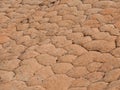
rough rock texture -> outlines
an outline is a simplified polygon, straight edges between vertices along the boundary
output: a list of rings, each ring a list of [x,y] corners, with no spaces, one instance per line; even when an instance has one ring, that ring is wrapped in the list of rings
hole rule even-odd
[[[0,0],[0,90],[120,90],[120,0]]]

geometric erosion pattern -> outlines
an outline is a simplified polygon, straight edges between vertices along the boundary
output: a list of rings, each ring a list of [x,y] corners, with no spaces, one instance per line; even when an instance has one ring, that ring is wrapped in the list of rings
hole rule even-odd
[[[0,90],[120,90],[120,0],[0,0]]]

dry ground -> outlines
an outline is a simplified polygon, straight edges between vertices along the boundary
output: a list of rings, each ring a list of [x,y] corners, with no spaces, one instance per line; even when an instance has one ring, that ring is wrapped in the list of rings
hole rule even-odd
[[[0,90],[120,90],[120,0],[0,0]]]

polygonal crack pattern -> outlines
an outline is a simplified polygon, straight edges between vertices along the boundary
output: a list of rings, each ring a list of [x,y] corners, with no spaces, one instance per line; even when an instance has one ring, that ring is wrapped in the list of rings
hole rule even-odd
[[[0,0],[0,90],[120,90],[120,0]]]

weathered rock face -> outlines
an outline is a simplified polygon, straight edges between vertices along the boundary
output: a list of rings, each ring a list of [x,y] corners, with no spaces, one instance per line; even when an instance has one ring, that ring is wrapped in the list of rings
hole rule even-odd
[[[43,2],[43,0],[34,0],[36,1],[30,0],[23,0],[23,3],[26,4],[34,4],[32,5],[37,4],[39,4]]]
[[[120,0],[0,0],[0,90],[120,90]]]
[[[30,0],[23,0],[23,4],[38,5],[40,4],[43,5],[47,5],[57,2],[59,0],[34,0],[36,1]]]
[[[43,82],[43,87],[44,87],[48,90],[55,90],[53,89],[62,90],[67,90],[71,84],[71,83],[73,79],[65,75],[57,75],[53,76],[49,78],[44,81]]]

